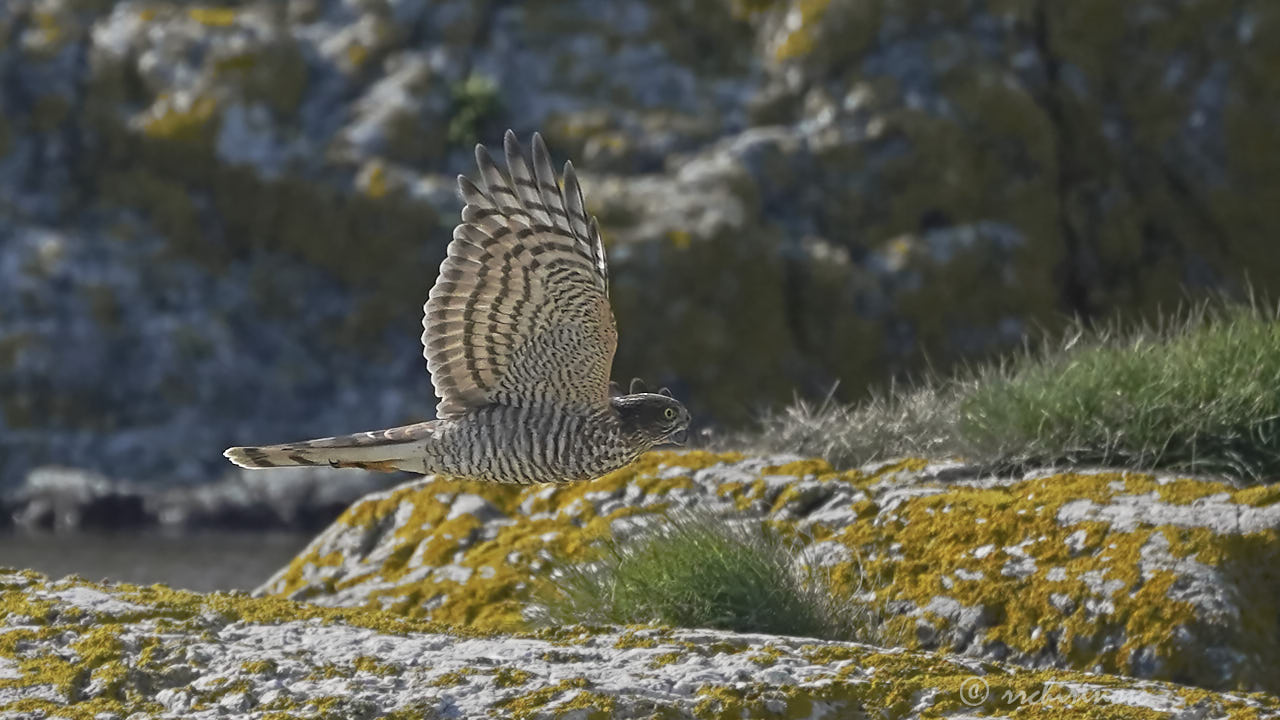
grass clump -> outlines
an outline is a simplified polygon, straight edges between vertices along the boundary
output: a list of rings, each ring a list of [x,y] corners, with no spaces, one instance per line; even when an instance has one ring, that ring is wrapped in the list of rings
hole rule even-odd
[[[1275,310],[1257,304],[1204,304],[1154,323],[1126,330],[1115,324],[1089,329],[1077,324],[1062,339],[1026,348],[1006,361],[968,369],[949,379],[933,378],[911,390],[893,390],[858,406],[799,402],[787,410],[764,418],[756,430],[733,437],[731,444],[820,455],[837,465],[849,466],[893,456],[955,457],[997,465],[1064,464],[1113,464],[1135,469],[1224,474],[1252,482],[1280,477],[1280,321]]]
[[[819,571],[799,565],[789,545],[768,528],[754,522],[726,524],[725,520],[694,513],[669,514],[664,524],[632,540],[607,539],[601,544],[599,561],[592,565],[568,567],[539,590],[537,601],[549,623],[624,624],[658,623],[677,627],[706,628],[835,639],[870,639],[870,613],[855,600],[834,598]]]
[[[500,113],[502,107],[499,87],[493,78],[479,73],[474,73],[451,88],[451,107],[450,118],[447,130],[447,140],[453,146],[470,148],[480,139],[490,134],[489,127]]]

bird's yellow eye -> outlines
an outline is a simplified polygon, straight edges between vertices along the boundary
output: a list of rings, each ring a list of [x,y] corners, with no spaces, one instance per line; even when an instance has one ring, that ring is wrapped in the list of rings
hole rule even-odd
[[[666,408],[664,412],[665,418],[669,420],[675,418],[677,414],[674,408]]]

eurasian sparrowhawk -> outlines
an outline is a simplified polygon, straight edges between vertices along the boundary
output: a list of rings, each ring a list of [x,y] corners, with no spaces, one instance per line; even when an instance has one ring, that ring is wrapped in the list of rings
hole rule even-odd
[[[571,162],[564,165],[563,188],[557,182],[546,145],[538,134],[533,135],[531,168],[515,135],[509,130],[503,139],[509,177],[501,172],[483,146],[476,147],[480,183],[459,175],[458,183],[465,206],[426,306],[422,342],[438,401],[437,419],[403,427],[274,446],[229,448],[224,455],[237,465],[250,468],[314,465],[446,474],[479,480],[511,483],[560,482],[591,479],[626,465],[657,443],[682,440],[691,419],[686,408],[665,392],[611,395],[609,377],[618,336],[609,302],[607,260],[595,217],[587,216],[582,192]]]

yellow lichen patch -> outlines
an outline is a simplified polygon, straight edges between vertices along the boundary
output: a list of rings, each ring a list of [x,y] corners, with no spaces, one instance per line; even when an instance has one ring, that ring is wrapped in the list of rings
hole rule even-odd
[[[595,511],[600,498],[617,498],[638,488],[648,500],[694,486],[688,474],[707,467],[742,460],[740,453],[649,452],[630,465],[592,482],[521,487],[443,479],[420,482],[369,498],[350,507],[336,524],[371,533],[394,517],[396,529],[380,537],[378,561],[367,566],[342,567],[344,558],[315,546],[294,559],[275,589],[281,594],[307,597],[368,582],[379,587],[368,595],[367,604],[407,616],[497,632],[526,628],[524,613],[536,584],[549,575],[548,568],[556,563],[590,560],[596,542],[610,534],[613,521],[638,515],[661,515],[668,506],[662,502],[616,507],[602,516]],[[455,509],[462,496],[476,496],[514,522],[485,530],[491,535],[481,538],[482,519]],[[422,579],[407,581],[408,573],[422,573]],[[450,572],[432,573],[432,569],[450,567]]]
[[[874,477],[880,477],[887,474],[902,472],[919,472],[925,470],[929,465],[929,461],[922,458],[903,458],[896,461],[884,464],[874,469],[871,474]]]
[[[229,27],[235,23],[236,17],[236,9],[229,7],[195,7],[187,9],[188,15],[192,20],[209,27]]]
[[[118,617],[117,621],[136,620],[144,618],[186,620],[205,612],[212,612],[233,620],[248,622],[275,623],[299,620],[317,620],[327,622],[339,622],[393,634],[402,634],[408,632],[456,632],[443,625],[364,608],[331,608],[296,602],[275,596],[256,598],[238,592],[198,594],[157,585],[142,587],[122,584],[115,587],[120,597],[147,607],[146,611],[136,617]]]
[[[728,720],[746,717],[812,717],[819,706],[842,708],[852,716],[901,717],[908,715],[910,704],[883,699],[885,687],[900,684],[910,686],[917,693],[927,689],[913,682],[895,683],[874,680],[863,682],[840,679],[813,687],[790,685],[775,686],[764,683],[737,683],[732,686],[704,685],[697,690],[698,701],[693,710],[694,717],[701,719]],[[953,704],[935,697],[930,706],[931,711],[939,708],[950,709]]]
[[[1229,495],[1235,491],[1234,487],[1226,483],[1185,478],[1177,478],[1161,481],[1151,475],[1142,473],[1127,473],[1123,475],[1124,494],[1138,494],[1155,493],[1161,501],[1169,504],[1188,505],[1200,499],[1217,495]]]
[[[468,677],[477,673],[473,668],[463,668],[459,670],[443,674],[436,679],[433,684],[439,687],[451,687],[461,685],[466,683]]]
[[[581,690],[589,686],[589,681],[585,678],[580,677],[562,680],[555,685],[535,690],[494,704],[494,709],[503,711],[516,720],[538,716],[545,709],[547,705],[559,699],[566,693],[571,693],[575,690]]]
[[[748,483],[732,481],[721,484],[717,489],[717,493],[720,497],[732,500],[737,510],[742,511],[750,509],[755,502],[764,499],[768,486],[763,480],[756,480]]]
[[[30,28],[23,33],[22,44],[25,52],[44,58],[51,58],[75,37],[76,19],[67,9],[53,10],[54,5],[46,5],[30,12]]]
[[[30,624],[43,625],[48,622],[54,603],[48,600],[33,598],[23,591],[27,583],[42,581],[42,577],[30,571],[11,571],[23,580],[23,582],[0,585],[0,591],[4,591],[0,598],[0,616],[8,618],[27,618]],[[0,636],[0,643],[4,643],[4,636]]]
[[[160,707],[133,688],[124,688],[128,670],[120,661],[123,651],[119,638],[119,627],[115,623],[81,628],[74,625],[35,628],[11,627],[0,635],[0,656],[16,663],[19,677],[0,679],[0,689],[50,686],[59,698],[76,702],[74,714],[68,716],[62,706],[52,703],[47,707],[30,706],[31,710],[44,709],[53,717],[93,718],[97,713],[120,713],[123,708],[156,711]],[[68,646],[69,652],[54,654],[36,651],[40,643],[53,641],[55,636],[65,637],[68,632],[74,633]],[[3,601],[6,607],[21,606],[12,595],[24,591],[5,589]],[[59,620],[64,622],[78,617],[80,613],[59,613]],[[0,708],[4,710],[21,710],[23,701]],[[92,698],[84,695],[91,683],[96,690]]]
[[[373,199],[378,199],[387,195],[390,190],[390,180],[388,176],[388,171],[385,164],[379,160],[374,160],[369,162],[362,171],[358,181],[366,195]]]
[[[809,644],[801,647],[801,655],[809,662],[820,665],[831,665],[835,663],[860,661],[869,651],[859,646],[830,643],[832,644]]]
[[[182,142],[199,142],[211,137],[213,132],[211,125],[217,108],[217,100],[206,95],[181,102],[173,96],[164,95],[158,99],[145,119],[142,126],[143,133],[151,138]]]
[[[224,678],[202,690],[196,691],[193,709],[205,709],[217,704],[226,696],[247,693],[252,689],[253,685],[248,679],[240,679],[232,681]]]
[[[839,473],[839,477],[844,481],[856,487],[868,489],[887,480],[886,476],[891,476],[900,472],[919,472],[928,467],[928,461],[920,458],[905,458],[872,468],[868,471],[864,469],[851,469]]]
[[[429,482],[411,484],[382,495],[355,503],[336,522],[353,527],[371,528],[397,512],[404,503],[412,509],[398,528],[398,533],[405,537],[430,528],[441,521],[449,514],[450,502],[460,494],[469,494],[479,496],[505,513],[510,513],[518,506],[523,490],[517,486],[472,482],[450,479],[439,479]]]
[[[586,690],[580,690],[577,694],[557,707],[557,713],[569,713],[575,710],[583,710],[587,711],[583,717],[587,720],[607,720],[613,717],[617,701],[611,696]]]
[[[433,529],[431,536],[423,542],[420,554],[424,564],[435,567],[452,563],[455,554],[463,552],[464,543],[481,527],[481,520],[471,515],[463,514],[441,523]],[[414,552],[417,546],[414,542],[415,538],[409,536],[383,564],[382,576],[389,580],[395,580],[407,571],[408,554]]]
[[[763,475],[792,475],[797,477],[829,475],[835,472],[827,461],[820,459],[806,459],[779,465],[773,465],[767,466],[761,470]]]
[[[1122,532],[1099,520],[1059,524],[1058,510],[1068,502],[1087,500],[1101,507],[1119,496],[1165,491],[1171,504],[1182,504],[1226,491],[1216,482],[1199,487],[1179,482],[1157,485],[1148,475],[1100,473],[1052,475],[997,488],[950,487],[945,492],[907,498],[891,512],[881,511],[874,522],[851,523],[834,537],[857,553],[861,561],[835,568],[836,589],[867,580],[881,602],[908,601],[923,610],[938,598],[963,608],[983,608],[987,619],[984,641],[1002,643],[1020,653],[1055,652],[1077,666],[1127,674],[1141,651],[1161,660],[1160,677],[1195,678],[1204,659],[1174,639],[1198,632],[1195,606],[1171,593],[1176,574],[1144,568],[1144,548],[1166,545],[1174,557],[1190,557],[1216,568],[1236,587],[1280,589],[1280,540],[1273,531],[1249,536],[1223,536],[1207,531],[1143,525]],[[1275,648],[1250,637],[1274,637],[1279,611],[1274,590],[1240,598],[1247,632],[1229,642],[1269,667],[1280,661]],[[950,619],[927,611],[922,615],[936,630],[947,630]],[[1244,688],[1264,681],[1259,674],[1239,679]],[[1118,633],[1124,638],[1120,645],[1103,640]]]
[[[446,623],[495,630],[511,630],[525,627],[522,612],[529,599],[532,580],[540,575],[534,569],[535,563],[544,563],[548,557],[570,558],[583,556],[589,540],[586,530],[548,518],[528,520],[500,528],[495,538],[472,544],[456,564],[471,571],[465,581],[427,579],[418,583],[395,587],[373,593],[370,599],[399,598],[401,604],[393,605],[394,609],[414,617],[424,617],[429,612],[421,607],[422,601],[435,598],[435,606],[428,614],[432,619]],[[436,549],[438,541],[435,533],[421,541],[424,547]]]
[[[740,462],[746,457],[740,452],[714,452],[702,450],[692,450],[690,451],[653,451],[644,455],[628,468],[634,468],[636,473],[651,473],[666,467],[680,467],[692,470],[698,470],[724,464]]]
[[[763,667],[767,667],[774,664],[783,654],[781,650],[774,645],[770,644],[749,658],[751,662]]]
[[[0,678],[0,689],[38,687],[69,704],[46,700],[23,699],[0,706],[0,712],[42,712],[42,716],[90,720],[106,715],[124,717],[139,713],[150,715],[166,712],[153,698],[154,687],[138,677],[158,677],[167,673],[174,647],[164,639],[179,634],[215,640],[200,628],[207,619],[271,624],[312,619],[369,628],[383,633],[432,632],[440,627],[371,610],[319,608],[276,598],[254,599],[240,593],[216,593],[202,595],[156,586],[106,585],[75,579],[52,582],[35,573],[23,572],[0,576],[0,603],[7,626],[0,634],[0,657],[11,662],[19,677]],[[55,599],[65,590],[89,589],[138,606],[136,608],[96,614]],[[251,690],[252,680],[225,680],[195,693],[193,710],[213,704],[226,695]],[[353,668],[328,667],[328,677],[349,677],[356,671],[388,676],[397,670],[368,656],[355,659]],[[272,674],[279,668],[273,659],[242,663],[239,670],[248,674]],[[130,637],[126,644],[122,635],[128,623],[157,633],[154,637]]]
[[[649,634],[640,634],[648,628],[643,627],[637,628],[628,628],[618,639],[613,646],[618,649],[641,648],[651,648],[657,646],[657,640]]]
[[[712,657],[723,654],[735,655],[746,651],[750,648],[746,640],[720,640],[707,644],[697,644],[681,640],[675,643],[684,649],[686,653],[698,655],[704,657]]]
[[[399,672],[394,665],[381,662],[377,658],[369,656],[359,656],[353,660],[353,666],[357,671],[381,676],[389,676],[397,674]]]
[[[817,40],[817,33],[831,0],[796,0],[792,8],[798,15],[799,21],[776,48],[774,53],[777,60],[784,61],[802,57],[812,52]]]
[[[494,681],[497,686],[504,688],[521,686],[527,683],[533,676],[530,672],[517,668],[503,667],[494,671]]]
[[[1261,485],[1238,491],[1233,494],[1232,501],[1239,504],[1262,508],[1280,502],[1280,483],[1267,485]]]
[[[659,654],[652,658],[648,664],[649,669],[657,669],[676,662],[680,660],[684,655],[678,651],[672,651]]]
[[[123,712],[134,711],[151,715],[157,715],[164,712],[163,706],[154,702],[137,705],[127,706],[113,699],[95,698],[81,701],[69,706],[38,698],[24,698],[0,706],[0,711],[4,711],[6,717],[23,717],[56,718],[60,720],[97,720],[103,717],[123,716]]]
[[[259,660],[257,661],[247,661],[241,664],[241,670],[246,673],[255,674],[274,674],[278,669],[277,663],[272,660]]]
[[[370,57],[370,49],[362,44],[356,43],[349,44],[343,53],[346,61],[346,67],[351,70],[358,70],[363,67]]]

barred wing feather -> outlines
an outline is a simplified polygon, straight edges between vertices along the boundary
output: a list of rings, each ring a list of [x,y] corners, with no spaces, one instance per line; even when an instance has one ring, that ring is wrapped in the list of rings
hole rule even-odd
[[[426,359],[438,397],[437,417],[457,417],[469,409],[491,404],[518,406],[553,405],[572,410],[596,410],[608,404],[608,380],[616,343],[616,328],[608,300],[607,262],[596,221],[586,215],[582,193],[571,163],[565,165],[563,190],[557,183],[545,143],[537,133],[533,137],[533,168],[513,132],[508,131],[503,141],[509,176],[503,175],[482,145],[476,148],[480,185],[461,175],[458,181],[465,206],[425,309],[423,342]]]

